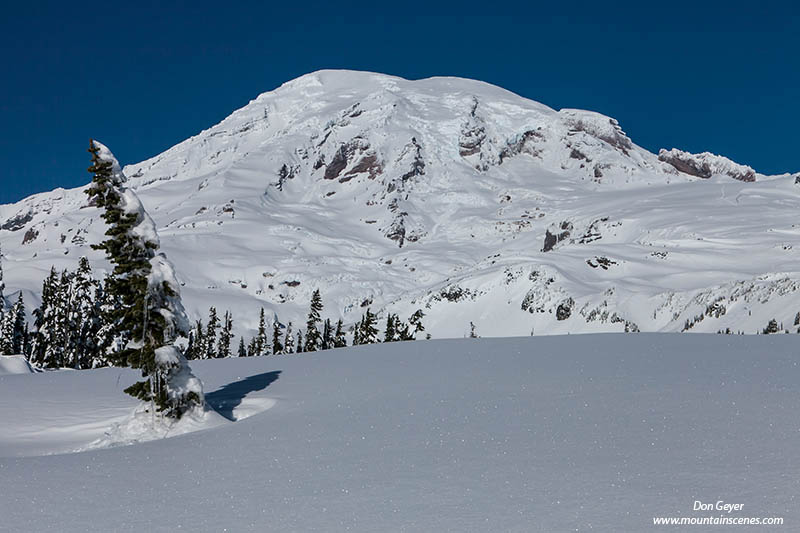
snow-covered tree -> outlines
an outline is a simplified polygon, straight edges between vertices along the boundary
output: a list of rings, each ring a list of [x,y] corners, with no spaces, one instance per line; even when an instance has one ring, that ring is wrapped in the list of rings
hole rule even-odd
[[[73,275],[69,276],[66,315],[67,337],[65,359],[65,365],[72,368],[90,368],[95,366],[94,361],[98,354],[97,338],[102,325],[100,304],[96,302],[98,283],[93,277],[89,262],[86,257],[80,257],[78,268]]]
[[[41,296],[41,306],[33,311],[34,319],[34,327],[35,331],[32,337],[31,357],[31,361],[38,366],[42,367],[46,367],[45,361],[51,340],[49,337],[49,324],[52,311],[54,297],[56,278],[56,272],[53,266],[48,276],[43,280]]]
[[[335,348],[346,347],[347,345],[346,335],[344,331],[343,320],[339,319],[337,322],[336,328],[333,340],[333,347]]]
[[[92,157],[92,164],[89,170],[93,175],[92,183],[86,191],[91,200],[103,210],[102,217],[108,226],[107,239],[94,247],[104,250],[114,267],[106,288],[118,300],[118,305],[112,312],[113,319],[129,339],[117,360],[140,370],[144,379],[127,388],[125,392],[141,400],[155,404],[155,408],[171,418],[180,418],[185,412],[204,405],[202,384],[192,373],[184,356],[174,344],[177,337],[188,333],[189,325],[180,297],[178,283],[172,266],[163,254],[156,254],[159,244],[155,225],[144,209],[136,194],[124,186],[125,178],[114,155],[101,143],[92,140],[89,150]]]
[[[403,326],[399,322],[399,318],[396,314],[388,313],[387,316],[384,337],[384,342],[394,342],[400,340],[400,336],[398,328]]]
[[[322,350],[326,350],[334,348],[334,333],[332,324],[329,318],[324,321],[323,329],[320,346]]]
[[[12,332],[11,337],[12,343],[12,352],[15,354],[21,354],[25,353],[25,349],[26,339],[28,334],[25,313],[25,307],[22,292],[20,292],[17,301],[9,312],[11,316],[12,326]]]
[[[370,344],[378,342],[378,330],[376,326],[377,320],[377,316],[371,312],[372,311],[368,308],[363,316],[360,325],[358,334],[359,344]]]
[[[198,319],[192,329],[189,339],[190,343],[187,347],[186,355],[187,359],[205,359],[207,351],[205,333],[205,329],[202,320]]]
[[[292,324],[290,321],[287,325],[283,344],[284,348],[281,353],[285,354],[289,354],[294,353],[295,349],[294,344],[294,339],[292,329]]]
[[[231,312],[226,310],[223,320],[220,332],[219,342],[218,343],[216,356],[219,358],[231,357],[231,346],[233,322]]]
[[[244,338],[240,336],[240,340],[237,353],[237,356],[241,358],[241,357],[245,357],[248,355],[245,347]]]
[[[313,292],[306,326],[306,338],[304,351],[315,351],[319,349],[322,341],[318,325],[321,320],[321,313],[323,306],[319,289],[317,289]],[[297,351],[301,351],[299,346]]]
[[[422,321],[425,315],[421,309],[416,310],[409,319],[409,323],[411,326],[409,338],[405,340],[413,340],[416,338],[416,334],[425,331]]]
[[[217,341],[217,329],[219,329],[220,324],[216,309],[213,305],[209,310],[209,318],[205,334],[205,346],[206,350],[203,358],[208,359],[212,359],[216,357]]]
[[[272,353],[277,355],[283,353],[284,349],[284,346],[281,340],[280,324],[276,317],[273,323],[272,344]]]
[[[254,355],[269,355],[269,344],[267,334],[265,315],[265,313],[263,306],[260,311],[258,328],[255,340],[255,351]]]
[[[303,353],[304,351],[304,347],[302,330],[298,330],[297,337],[296,353]]]
[[[0,246],[0,314],[4,312],[6,307],[6,304],[4,296],[5,285],[3,277],[3,256],[2,249]]]
[[[11,310],[4,312],[0,312],[0,355],[10,355],[15,353],[13,347],[13,314]]]

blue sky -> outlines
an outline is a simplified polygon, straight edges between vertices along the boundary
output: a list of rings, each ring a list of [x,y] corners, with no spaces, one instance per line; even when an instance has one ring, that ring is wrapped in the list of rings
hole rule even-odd
[[[377,71],[409,78],[449,75],[481,79],[556,108],[569,107],[595,110],[616,118],[635,142],[655,152],[660,147],[720,153],[765,173],[800,171],[800,100],[797,96],[800,83],[800,8],[784,2],[571,2],[564,9],[551,3],[504,2],[496,13],[484,2],[333,2],[317,5],[301,2],[196,2],[77,3],[9,2],[0,17],[0,203],[15,201],[35,192],[87,183],[88,141],[91,136],[109,145],[124,164],[149,158],[220,120],[258,95],[302,74],[327,67]]]

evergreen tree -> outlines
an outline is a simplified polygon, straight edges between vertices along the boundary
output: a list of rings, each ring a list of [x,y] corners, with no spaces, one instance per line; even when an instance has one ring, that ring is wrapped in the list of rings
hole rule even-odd
[[[359,344],[370,344],[378,342],[378,329],[376,328],[377,316],[371,312],[371,311],[368,307],[366,312],[362,318],[359,336]]]
[[[425,315],[421,309],[416,310],[409,319],[409,322],[411,326],[410,336],[410,340],[416,339],[416,334],[425,331],[422,321]]]
[[[6,308],[6,304],[4,296],[5,284],[3,278],[3,265],[2,267],[3,259],[2,249],[0,246],[0,314],[2,314]]]
[[[26,339],[27,335],[27,325],[25,317],[25,307],[22,292],[20,291],[17,301],[9,312],[11,316],[12,328],[11,345],[12,343],[12,353],[17,354],[23,354],[25,350]]]
[[[13,349],[13,329],[14,325],[13,314],[10,309],[6,312],[0,311],[0,355],[11,355],[15,353]]]
[[[778,332],[780,328],[779,328],[777,320],[773,318],[769,322],[767,326],[762,332],[764,334],[771,334],[776,333]]]
[[[320,291],[317,289],[313,292],[306,326],[306,336],[305,351],[315,351],[319,349],[321,344],[321,337],[318,326],[321,320],[321,312],[323,308]]]
[[[397,330],[399,318],[396,314],[388,313],[387,315],[384,338],[384,342],[393,342],[399,340],[399,336]]]
[[[470,329],[469,338],[478,338],[478,336],[476,333],[476,328],[475,324],[471,321],[470,322]]]
[[[343,322],[340,318],[337,322],[336,328],[333,340],[333,347],[335,348],[346,347],[347,345],[346,336],[344,331]]]
[[[245,347],[244,338],[240,336],[240,341],[237,354],[238,357],[247,357],[247,352]]]
[[[266,330],[265,312],[262,306],[260,312],[259,323],[256,338],[256,346],[255,344],[256,352],[254,355],[262,356],[260,355],[268,355],[268,350],[269,348]]]
[[[141,369],[142,380],[127,388],[125,392],[145,402],[152,402],[159,411],[172,418],[179,418],[187,411],[204,404],[201,382],[193,376],[184,356],[174,345],[175,337],[188,333],[188,322],[180,299],[179,288],[172,266],[163,254],[156,254],[159,244],[155,225],[146,212],[135,194],[124,187],[125,178],[116,160],[108,149],[100,143],[92,141],[89,150],[92,156],[92,165],[88,168],[93,175],[92,183],[86,191],[91,201],[103,210],[102,217],[108,225],[107,239],[94,247],[105,251],[114,268],[106,287],[118,304],[110,311],[111,319],[128,340],[115,358],[120,363]]]
[[[280,353],[289,354],[294,353],[294,339],[292,329],[292,324],[290,321],[287,326],[284,341],[284,350]]]
[[[250,357],[256,356],[258,354],[257,347],[256,339],[254,336],[250,341],[248,345],[247,352],[247,356]]]
[[[226,311],[223,319],[223,323],[221,328],[219,341],[216,354],[218,358],[225,358],[231,356],[231,349],[232,331],[233,323],[230,311]]]
[[[301,330],[298,330],[297,337],[296,352],[299,353],[304,353],[303,335]]]
[[[283,353],[284,349],[284,345],[281,341],[280,325],[276,317],[273,324],[272,347],[272,353],[276,355]]]
[[[106,283],[98,282],[94,300],[98,310],[99,324],[96,340],[97,349],[93,363],[93,368],[117,364],[119,360],[117,356],[123,349],[126,341],[119,331],[111,311],[117,306],[117,301],[112,294],[105,290]]]
[[[362,318],[354,324],[353,329],[353,341],[352,343],[354,347],[361,344],[361,334],[364,316],[362,314]]]
[[[31,351],[31,361],[36,365],[42,367],[50,367],[46,362],[50,351],[50,347],[52,343],[52,336],[51,331],[52,327],[55,302],[55,295],[57,287],[57,276],[55,267],[52,267],[49,276],[43,280],[41,303],[40,307],[34,310],[34,325],[35,331],[32,342]]]
[[[89,262],[86,257],[81,257],[76,272],[69,277],[67,315],[66,319],[67,331],[67,338],[66,366],[77,369],[93,367],[99,351],[97,342],[98,336],[102,323],[99,306],[95,300],[99,283],[93,277]]]
[[[211,359],[216,358],[216,354],[217,330],[220,326],[219,321],[215,307],[211,306],[209,310],[209,320],[206,328],[205,337],[205,345],[206,351],[204,355],[204,359]]]
[[[184,351],[184,355],[187,360],[193,360],[197,358],[196,346],[195,341],[195,331],[194,327],[188,332],[187,345]]]
[[[330,319],[326,319],[323,326],[323,331],[321,339],[321,349],[324,350],[332,349],[334,346],[333,327]]]

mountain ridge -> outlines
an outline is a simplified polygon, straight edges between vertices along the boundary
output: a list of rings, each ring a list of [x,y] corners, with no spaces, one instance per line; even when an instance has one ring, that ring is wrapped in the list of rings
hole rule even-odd
[[[380,74],[327,70],[307,74],[262,94],[224,120],[152,158],[123,168],[125,175],[156,222],[165,251],[175,261],[190,314],[199,319],[210,304],[233,309],[241,333],[253,329],[261,305],[284,322],[301,321],[312,289],[320,287],[330,316],[354,322],[367,305],[408,314],[421,306],[434,336],[461,336],[472,321],[483,335],[641,330],[665,331],[730,329],[754,333],[774,316],[788,322],[800,308],[793,255],[798,235],[791,214],[800,204],[795,175],[766,176],[723,157],[672,150],[654,154],[636,145],[613,118],[589,111],[550,108],[484,82],[444,76],[414,81]],[[101,272],[108,265],[88,246],[102,235],[102,222],[79,188],[43,193],[0,207],[0,241],[7,256],[6,282],[11,290],[24,289],[32,299],[51,264],[64,269],[86,254]],[[762,257],[736,258],[744,251],[758,250]]]

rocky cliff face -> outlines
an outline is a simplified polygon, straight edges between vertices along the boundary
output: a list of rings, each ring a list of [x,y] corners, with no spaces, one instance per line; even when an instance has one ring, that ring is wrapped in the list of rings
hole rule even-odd
[[[753,333],[774,316],[790,327],[800,303],[796,290],[798,189],[793,176],[764,176],[721,157],[670,150],[654,155],[633,143],[614,119],[585,110],[555,110],[484,83],[450,77],[414,81],[363,72],[323,71],[304,76],[262,95],[215,126],[148,160],[123,169],[157,225],[165,252],[175,261],[189,312],[198,318],[210,305],[232,309],[239,328],[253,327],[261,305],[286,320],[299,321],[314,288],[322,289],[327,315],[355,321],[365,304],[406,314],[423,307],[433,336],[462,336],[472,320],[482,336],[624,330],[711,331],[728,328]],[[83,254],[101,271],[106,262],[88,246],[99,240],[105,227],[80,189],[53,191],[0,207],[0,242],[6,255],[7,294],[21,288],[35,294],[50,266],[73,268]]]

